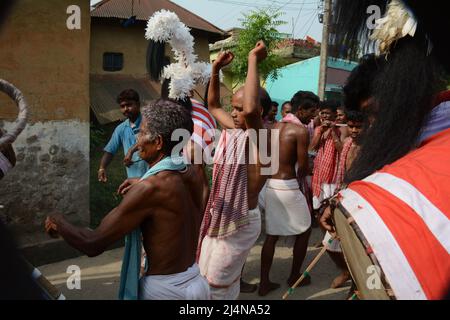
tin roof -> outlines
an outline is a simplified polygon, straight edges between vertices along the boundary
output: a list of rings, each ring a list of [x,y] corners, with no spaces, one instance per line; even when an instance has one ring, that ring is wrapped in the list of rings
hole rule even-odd
[[[145,78],[136,78],[128,76],[114,75],[90,75],[90,106],[100,124],[105,124],[119,120],[123,120],[124,117],[120,111],[116,100],[117,96],[125,89],[133,89],[137,91],[140,97],[141,101],[156,99],[160,96],[157,86],[161,86],[157,83],[154,83]]]
[[[137,20],[146,21],[152,16],[154,12],[164,9],[171,11],[177,14],[181,21],[189,27],[221,35],[225,34],[224,31],[207,21],[182,7],[168,0],[103,0],[97,4],[91,12],[91,17],[114,18],[120,18],[127,19],[135,15]]]
[[[138,92],[141,102],[160,98],[161,83],[151,81],[146,78],[139,78],[123,75],[94,75],[90,74],[90,106],[100,124],[104,124],[125,119],[122,114],[116,101],[117,96],[125,89],[133,89]],[[230,106],[232,93],[224,84],[220,84],[220,94],[222,103],[226,106]],[[195,89],[195,93],[194,98],[202,102],[205,86],[199,85]]]

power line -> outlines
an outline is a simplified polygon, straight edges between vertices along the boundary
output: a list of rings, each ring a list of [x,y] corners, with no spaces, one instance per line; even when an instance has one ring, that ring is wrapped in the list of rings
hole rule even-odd
[[[306,37],[312,26],[314,22],[314,20],[313,18],[309,27],[305,33],[304,37]],[[314,16],[318,13],[318,9],[314,15]]]
[[[274,4],[268,4],[270,3],[264,4],[259,4],[242,2],[230,0],[209,0],[209,1],[222,3],[226,4],[230,4],[242,6],[257,8],[270,9],[272,8]],[[295,10],[293,11],[300,9],[297,7],[285,7],[282,9],[287,10]],[[310,11],[317,10],[314,8],[308,8],[303,10],[307,11]]]
[[[311,14],[309,18],[305,20],[304,24],[302,26],[296,33],[296,34],[300,35],[300,31],[305,27],[306,27],[309,22],[314,18],[317,12],[317,8],[316,10],[312,15]]]
[[[279,7],[277,11],[279,11],[286,6],[292,2],[294,0],[291,0],[287,2]],[[273,1],[273,5],[274,4],[278,2]]]
[[[292,36],[294,39],[294,34],[295,28],[296,26],[301,13],[305,2],[305,0],[304,0],[301,7],[295,20],[295,22],[293,26],[293,32]]]
[[[234,7],[230,10],[224,15],[215,22],[215,24],[218,24],[223,22],[227,20],[229,17],[234,15],[238,13],[241,9],[240,7]],[[241,13],[240,11],[239,13]]]

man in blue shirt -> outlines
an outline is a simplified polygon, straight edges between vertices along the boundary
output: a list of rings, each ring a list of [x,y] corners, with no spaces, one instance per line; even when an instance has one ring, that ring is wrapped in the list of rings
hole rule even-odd
[[[134,89],[128,89],[121,92],[117,99],[121,112],[127,119],[118,126],[116,127],[110,140],[104,149],[105,152],[101,160],[98,172],[98,178],[100,182],[106,182],[107,180],[106,169],[121,146],[122,145],[125,156],[128,154],[129,149],[135,146],[137,134],[138,134],[141,121],[140,104],[139,94]],[[127,175],[128,178],[140,178],[148,170],[148,166],[146,162],[141,160],[136,152],[135,152],[130,160],[126,156],[123,163],[126,165]]]

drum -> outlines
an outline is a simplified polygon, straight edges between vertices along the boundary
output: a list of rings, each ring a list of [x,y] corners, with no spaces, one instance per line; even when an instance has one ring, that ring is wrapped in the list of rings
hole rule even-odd
[[[341,247],[349,270],[358,290],[358,296],[360,299],[379,300],[394,300],[395,297],[391,288],[384,275],[383,271],[370,247],[370,246],[360,229],[352,217],[342,205],[338,204],[334,210],[332,216],[337,235],[341,243]]]

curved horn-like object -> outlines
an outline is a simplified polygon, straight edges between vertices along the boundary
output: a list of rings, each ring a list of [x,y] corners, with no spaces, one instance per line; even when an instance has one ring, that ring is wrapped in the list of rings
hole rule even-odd
[[[17,119],[13,128],[10,132],[5,133],[0,139],[0,147],[1,147],[7,144],[12,144],[23,130],[25,128],[27,119],[28,111],[28,106],[26,101],[21,91],[14,86],[10,83],[0,78],[0,90],[8,95],[11,99],[15,101],[19,109],[19,113]]]

